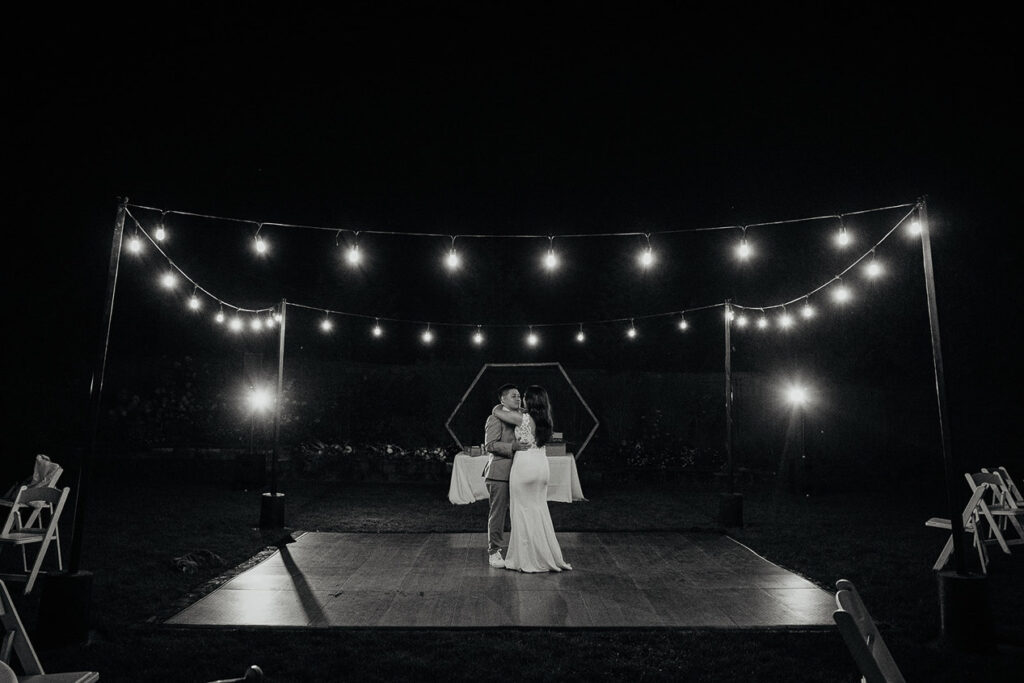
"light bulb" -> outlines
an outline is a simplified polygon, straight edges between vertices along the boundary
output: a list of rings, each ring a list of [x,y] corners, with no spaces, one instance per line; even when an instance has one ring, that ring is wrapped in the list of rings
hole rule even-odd
[[[641,252],[639,256],[639,261],[641,266],[645,268],[649,267],[653,264],[655,259],[654,254],[652,248],[648,246],[648,247]]]
[[[763,315],[758,319],[757,323],[757,327],[762,330],[767,328],[769,326],[769,322],[767,318]]]
[[[632,339],[636,338],[637,334],[638,334],[636,328],[632,325],[627,331],[626,333],[628,338]]]
[[[446,265],[450,270],[458,269],[461,263],[461,259],[456,250],[453,247],[448,254],[445,261]]]
[[[786,392],[787,401],[795,405],[804,405],[808,400],[808,392],[803,386],[793,385],[788,388]]]
[[[483,344],[484,339],[484,335],[478,330],[473,334],[472,339],[473,343],[478,346]]]
[[[165,288],[169,289],[173,289],[177,284],[177,278],[173,272],[166,272],[161,278],[161,283]]]
[[[346,251],[345,258],[349,265],[354,266],[358,265],[361,262],[362,258],[358,245],[353,245]]]
[[[748,260],[752,255],[753,251],[750,245],[744,237],[736,249],[737,257],[742,260]]]
[[[577,342],[582,343],[584,342],[586,337],[584,333],[581,329],[577,334],[575,338]]]
[[[526,338],[527,345],[533,347],[538,345],[539,339],[535,332],[530,331]]]
[[[679,329],[683,331],[687,330],[689,326],[687,321],[683,318],[681,318],[678,324]]]
[[[882,265],[873,260],[865,266],[865,273],[867,277],[873,279],[881,275],[883,271]]]
[[[735,315],[734,314],[731,310],[727,309],[724,313],[724,317],[726,321],[730,321],[734,320]]]
[[[154,236],[157,241],[161,241],[165,240],[166,236],[166,231],[162,225],[156,229]]]
[[[383,331],[379,324],[375,324],[372,329],[372,333],[374,337],[380,337],[383,335]]]
[[[221,324],[224,322],[225,318],[223,311],[218,311],[214,318],[216,323]]]
[[[188,302],[189,308],[192,310],[199,310],[201,307],[201,303],[200,299],[193,294],[190,298]]]
[[[258,254],[265,254],[267,251],[267,244],[260,236],[256,236],[255,241],[255,249]]]
[[[559,260],[557,255],[553,250],[549,250],[544,258],[544,265],[548,270],[552,270],[556,268],[559,264]]]
[[[812,318],[815,314],[815,309],[808,303],[810,302],[806,302],[801,309],[801,314],[803,318],[808,319]]]
[[[243,328],[243,323],[241,319],[236,315],[232,317],[229,323],[229,327],[231,331],[236,332],[240,332]]]
[[[421,338],[424,343],[429,344],[434,340],[434,336],[431,330],[428,328],[422,333]]]
[[[127,246],[130,253],[135,254],[141,253],[142,249],[142,243],[141,239],[137,236],[133,234],[128,240]]]
[[[908,225],[907,231],[909,235],[914,236],[919,236],[922,232],[922,224],[920,220],[914,218]]]
[[[259,317],[253,317],[250,322],[250,326],[253,331],[260,331],[263,327],[263,323]]]
[[[274,318],[272,316],[265,319],[264,324],[267,328],[272,328],[274,327],[276,322]]]
[[[329,332],[333,329],[333,324],[329,318],[325,317],[321,322],[320,326],[323,332]]]
[[[833,290],[832,295],[835,302],[842,304],[847,302],[851,299],[852,295],[849,289],[845,285],[841,284]]]
[[[737,327],[742,328],[746,326],[748,322],[747,318],[744,314],[740,314],[740,315],[736,317],[735,324],[736,322]]]
[[[780,315],[779,320],[779,326],[783,329],[787,329],[792,326],[793,322],[792,316],[789,313],[785,312]]]
[[[851,237],[849,233],[843,227],[836,235],[835,239],[837,246],[843,248],[847,246],[851,243]]]

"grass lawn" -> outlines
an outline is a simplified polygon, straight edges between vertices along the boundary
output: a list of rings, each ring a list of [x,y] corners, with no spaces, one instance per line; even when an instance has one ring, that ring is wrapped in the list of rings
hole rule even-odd
[[[128,475],[111,472],[98,474],[87,515],[82,567],[95,573],[92,620],[95,628],[89,644],[40,652],[46,670],[95,669],[105,681],[208,681],[240,675],[250,663],[260,664],[271,681],[484,679],[494,675],[524,680],[855,681],[860,679],[837,631],[736,632],[712,630],[593,631],[547,630],[471,631],[411,630],[181,629],[159,624],[191,595],[209,589],[211,580],[272,544],[280,535],[258,531],[259,494],[222,485],[136,472]],[[972,655],[939,648],[937,587],[931,566],[945,539],[942,531],[924,527],[926,517],[944,514],[941,491],[820,495],[810,498],[794,497],[752,487],[745,494],[745,527],[730,534],[763,556],[826,587],[845,577],[857,585],[908,681],[1018,681],[1024,664],[1024,580],[1024,552],[1008,557],[995,553],[989,583],[1000,640],[1016,643],[990,655]],[[290,529],[379,533],[483,531],[486,503],[455,507],[447,501],[447,485],[343,484],[292,479],[281,482],[287,497],[287,521]],[[709,485],[619,481],[590,484],[581,473],[588,502],[550,506],[556,529],[567,531],[610,530],[701,530],[714,534],[717,495]],[[226,559],[227,566],[186,574],[174,569],[172,558],[205,548]],[[24,618],[32,625],[34,599],[20,598]],[[6,571],[18,557],[9,551],[0,558]]]

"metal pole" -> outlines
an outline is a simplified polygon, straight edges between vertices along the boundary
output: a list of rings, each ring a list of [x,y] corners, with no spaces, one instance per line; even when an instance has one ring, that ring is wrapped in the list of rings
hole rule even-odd
[[[97,445],[102,393],[109,342],[126,210],[128,198],[123,197],[117,209],[113,233],[103,316],[103,336],[98,346],[96,365],[90,383],[90,407],[91,417],[89,445],[79,465],[76,482],[74,503],[72,507],[72,535],[69,568],[69,572],[73,574],[79,571],[87,492],[90,479],[92,462],[95,458]]]
[[[733,444],[732,429],[732,411],[733,397],[731,363],[731,331],[732,311],[731,300],[725,300],[725,383],[726,405],[726,438],[725,443],[728,467],[728,490],[731,494],[735,489],[734,478]]]
[[[939,324],[930,241],[926,197],[921,197],[918,201],[918,218],[920,222],[922,250],[932,348],[933,364],[938,405],[942,452],[944,464],[947,500],[953,544],[953,563],[958,575],[966,575],[966,558],[963,542],[963,523],[957,500],[954,482],[958,479],[954,464],[949,426]]]
[[[283,395],[283,377],[285,346],[286,318],[286,310],[287,304],[286,299],[282,299],[281,304],[279,335],[279,353],[277,389],[275,399],[274,426],[274,441],[271,466],[271,498],[277,498],[277,474],[280,445],[280,418]]]

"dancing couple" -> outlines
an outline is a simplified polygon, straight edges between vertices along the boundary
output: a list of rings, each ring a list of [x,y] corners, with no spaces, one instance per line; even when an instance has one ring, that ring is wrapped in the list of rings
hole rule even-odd
[[[554,530],[547,504],[547,488],[550,474],[545,445],[551,439],[553,422],[549,398],[543,386],[531,385],[521,396],[517,387],[507,383],[499,389],[499,403],[486,420],[484,450],[490,454],[483,473],[489,497],[488,536],[489,566],[534,573],[572,569],[571,565],[564,561]],[[511,531],[507,547],[503,542],[505,522],[511,518]]]

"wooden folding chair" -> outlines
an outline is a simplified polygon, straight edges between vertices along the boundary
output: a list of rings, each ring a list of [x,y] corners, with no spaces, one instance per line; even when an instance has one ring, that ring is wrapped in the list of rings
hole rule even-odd
[[[1001,474],[981,472],[972,474],[966,472],[965,477],[973,491],[983,487],[985,490],[983,498],[991,515],[997,521],[989,528],[989,538],[996,537],[1005,552],[1009,553],[1009,546],[1024,544],[1024,528],[1020,520],[1024,519],[1024,507],[1018,505],[1011,490],[1004,481]],[[1009,532],[1012,528],[1016,535],[1007,539],[1003,532]]]
[[[4,582],[0,579],[0,622],[3,626],[3,637],[0,643],[0,660],[5,666],[9,665],[12,653],[16,655],[25,674],[15,679],[21,683],[92,683],[99,680],[99,673],[89,671],[46,674],[30,641]],[[5,673],[0,669],[0,675]]]
[[[904,678],[853,584],[847,580],[841,578],[837,583],[836,603],[838,608],[832,615],[849,650],[862,674],[862,682],[871,683],[906,683]]]
[[[227,679],[220,679],[210,683],[261,683],[264,679],[264,674],[260,667],[256,665],[251,665],[246,671],[243,677]]]
[[[15,545],[23,548],[27,545],[36,543],[40,544],[38,553],[29,574],[24,593],[28,594],[33,588],[49,546],[56,537],[58,525],[70,488],[56,489],[47,487],[33,488],[22,486],[16,494],[11,508],[0,532],[0,549],[7,545]],[[49,505],[52,509],[48,523],[42,528],[34,528],[22,527],[19,509],[23,506],[29,508],[37,501]]]

